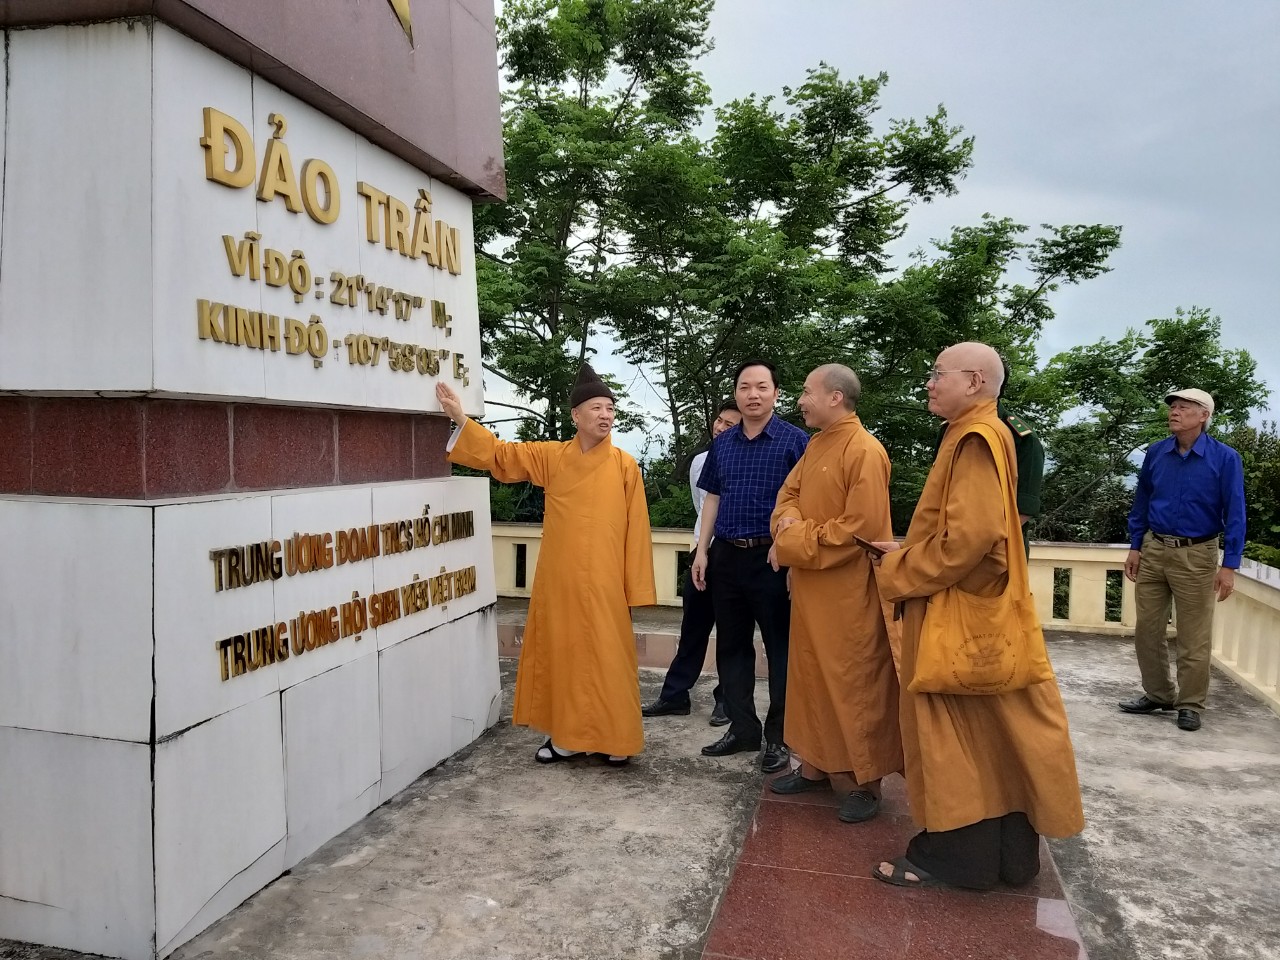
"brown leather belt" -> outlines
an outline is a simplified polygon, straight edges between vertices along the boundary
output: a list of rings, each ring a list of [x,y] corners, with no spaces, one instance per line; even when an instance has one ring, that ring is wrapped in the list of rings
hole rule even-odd
[[[1161,534],[1152,531],[1151,534],[1153,538],[1167,546],[1178,548],[1188,547],[1205,543],[1217,540],[1219,534],[1215,534],[1199,537],[1180,537]]]
[[[756,538],[748,538],[730,539],[722,541],[728,544],[740,548],[752,548],[772,545],[773,541],[771,537],[760,537]]]

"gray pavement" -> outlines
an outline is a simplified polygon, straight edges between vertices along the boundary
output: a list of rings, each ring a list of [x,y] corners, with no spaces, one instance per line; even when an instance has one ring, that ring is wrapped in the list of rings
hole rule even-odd
[[[1178,730],[1171,712],[1139,717],[1120,713],[1115,704],[1141,692],[1132,640],[1059,633],[1050,648],[1068,710],[1084,797],[1086,831],[1077,837],[1050,844],[1091,960],[1271,960],[1280,959],[1280,718],[1216,670],[1203,727],[1195,733]]]

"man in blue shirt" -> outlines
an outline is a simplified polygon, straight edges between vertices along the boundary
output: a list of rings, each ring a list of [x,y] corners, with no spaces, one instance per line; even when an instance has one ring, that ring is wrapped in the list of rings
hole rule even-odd
[[[775,366],[764,361],[751,359],[735,372],[735,399],[743,421],[714,439],[697,485],[709,494],[704,502],[699,539],[691,571],[695,588],[704,591],[712,581],[717,637],[717,667],[729,729],[719,741],[702,749],[703,755],[720,756],[761,749],[761,769],[767,773],[782,769],[789,759],[783,741],[790,617],[786,567],[775,571],[770,562],[770,521],[780,487],[807,447],[808,434],[776,416],[774,410],[779,393]],[[760,628],[768,664],[770,705],[762,728],[754,704],[755,626]]]
[[[1128,523],[1131,549],[1125,564],[1125,575],[1136,584],[1136,650],[1145,694],[1118,704],[1125,713],[1142,713],[1178,709],[1177,726],[1190,732],[1199,729],[1209,686],[1214,598],[1222,602],[1232,593],[1245,542],[1245,512],[1242,462],[1238,452],[1205,433],[1214,410],[1214,399],[1202,389],[1182,389],[1166,396],[1170,436],[1149,446],[1138,480]],[[1177,609],[1177,686],[1171,681],[1165,637],[1171,598]],[[1222,562],[1218,563],[1218,537],[1225,532]]]

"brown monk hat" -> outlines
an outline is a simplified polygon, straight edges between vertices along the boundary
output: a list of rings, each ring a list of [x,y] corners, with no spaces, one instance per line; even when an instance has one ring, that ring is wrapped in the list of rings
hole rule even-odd
[[[570,404],[572,408],[589,400],[597,398],[605,398],[617,402],[610,388],[600,378],[589,364],[583,363],[580,368],[570,395]]]
[[[1215,407],[1214,401],[1211,395],[1205,391],[1194,388],[1177,390],[1167,395],[1165,399],[1166,405],[1176,399],[1180,399],[1194,403],[1206,409],[1212,417]]]

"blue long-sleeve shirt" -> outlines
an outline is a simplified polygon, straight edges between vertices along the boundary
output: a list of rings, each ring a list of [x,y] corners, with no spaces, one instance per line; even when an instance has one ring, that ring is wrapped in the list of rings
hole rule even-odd
[[[1147,530],[1170,536],[1198,538],[1225,532],[1223,566],[1234,569],[1240,566],[1246,533],[1245,506],[1242,460],[1234,449],[1202,433],[1185,456],[1178,451],[1176,437],[1170,436],[1151,445],[1148,449],[1140,472],[1128,521],[1131,549],[1140,549]]]

